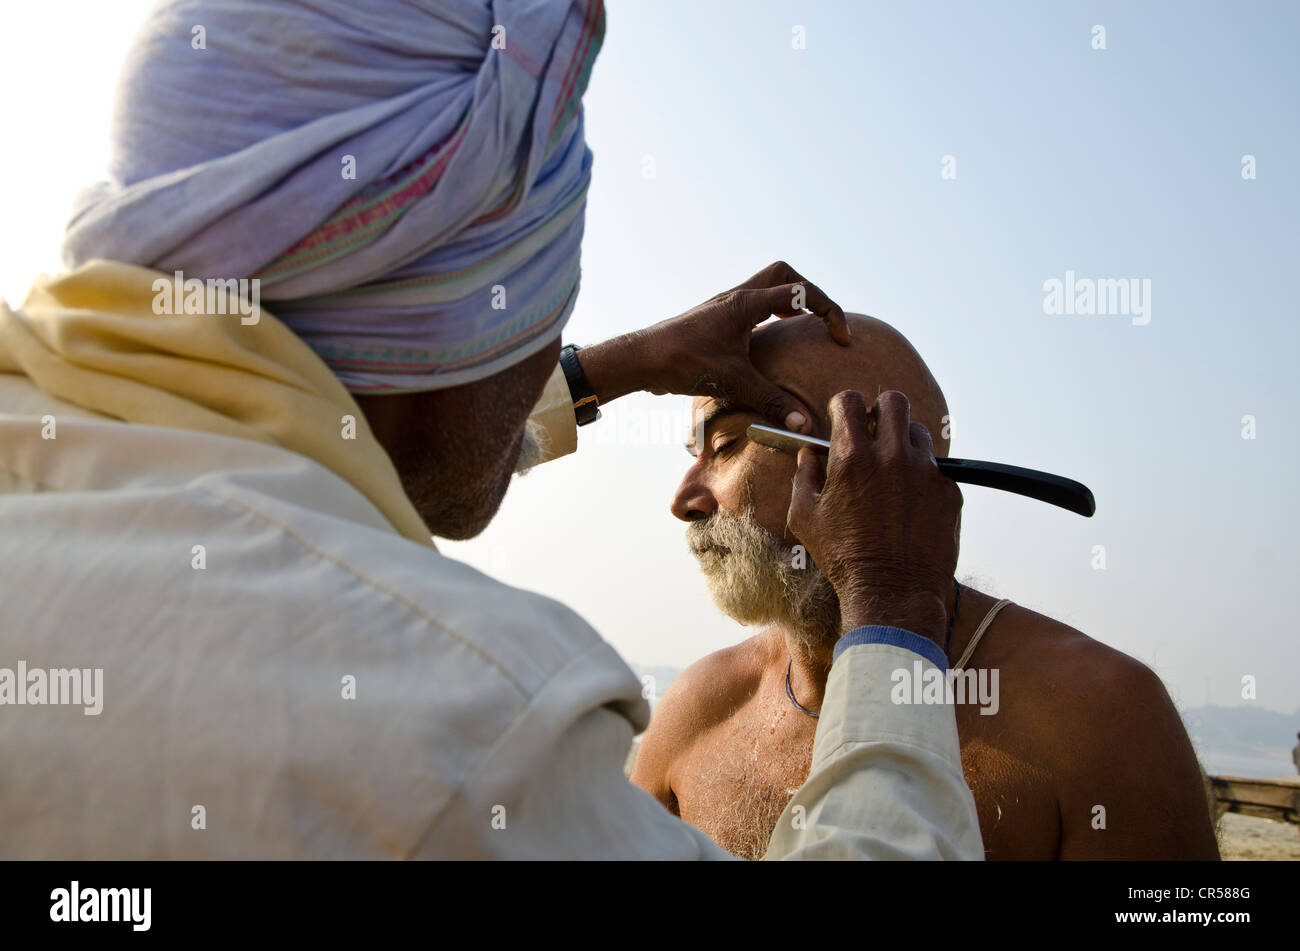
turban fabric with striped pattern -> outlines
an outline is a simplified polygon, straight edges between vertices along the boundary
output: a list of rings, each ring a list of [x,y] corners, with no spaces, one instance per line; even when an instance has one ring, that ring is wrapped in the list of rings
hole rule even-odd
[[[543,348],[558,336],[575,303],[591,156],[584,139],[581,98],[605,30],[602,0],[168,0],[157,7],[135,41],[121,79],[108,180],[81,194],[66,237],[63,256],[70,267],[101,257],[202,279],[257,278],[262,303],[306,342],[353,392],[409,392],[457,385],[490,376]]]

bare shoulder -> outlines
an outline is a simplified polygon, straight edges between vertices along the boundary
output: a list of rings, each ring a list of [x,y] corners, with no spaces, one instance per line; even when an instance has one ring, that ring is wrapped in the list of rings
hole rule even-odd
[[[1072,626],[1021,606],[1011,604],[999,618],[1001,632],[996,653],[1009,658],[1014,653],[1016,668],[1034,674],[1018,685],[1038,703],[1052,697],[1057,704],[1096,704],[1108,698],[1142,699],[1148,701],[1166,694],[1160,679],[1148,666],[1131,656],[1087,635]]]
[[[657,705],[645,739],[666,739],[678,746],[730,717],[757,688],[770,657],[769,641],[763,633],[732,646],[714,652],[693,663],[675,679]]]
[[[1050,765],[1062,813],[1062,856],[1082,858],[1218,858],[1205,799],[1203,775],[1182,720],[1160,677],[1146,664],[1063,623],[1022,607],[1007,608],[999,649],[983,662],[998,665],[1005,658],[1002,694],[1006,710],[1017,709],[1016,728],[1028,737],[1036,761]]]
[[[699,737],[731,716],[758,687],[766,664],[770,661],[770,638],[764,633],[707,655],[691,665],[676,678],[656,705],[650,725],[643,736],[631,776],[632,781],[675,811],[670,779],[673,764],[690,749]]]
[[[1079,754],[1096,753],[1104,748],[1113,757],[1112,741],[1121,733],[1128,748],[1140,747],[1145,737],[1154,741],[1173,728],[1182,729],[1181,721],[1159,676],[1143,662],[1092,637],[1067,624],[1016,604],[1005,609],[987,638],[990,649],[980,657],[980,665],[1001,668],[1003,700],[1026,714],[1031,733],[1037,733],[1068,754],[1065,762],[1081,762],[1090,758]],[[1061,726],[1069,722],[1079,727],[1068,732],[1068,740],[1063,739]]]

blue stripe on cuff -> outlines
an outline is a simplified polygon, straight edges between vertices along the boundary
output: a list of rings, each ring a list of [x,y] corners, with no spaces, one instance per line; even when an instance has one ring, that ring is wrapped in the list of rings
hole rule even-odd
[[[934,641],[898,627],[875,625],[869,625],[854,629],[841,637],[834,649],[833,659],[838,659],[842,652],[850,647],[862,644],[887,644],[910,650],[921,655],[946,672],[948,668],[948,660],[944,652]]]

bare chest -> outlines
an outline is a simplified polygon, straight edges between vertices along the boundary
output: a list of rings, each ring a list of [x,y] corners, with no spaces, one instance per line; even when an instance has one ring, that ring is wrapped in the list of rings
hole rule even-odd
[[[702,736],[674,766],[671,782],[682,818],[701,829],[725,849],[743,858],[761,859],[778,819],[809,773],[816,722],[793,708],[783,696],[752,699],[717,728]],[[1058,856],[1060,837],[1060,814],[1050,775],[992,723],[970,718],[964,710],[959,720],[964,775],[975,799],[987,859],[1050,860]]]
[[[806,778],[810,768],[816,721],[790,706],[782,694],[779,704],[768,698],[756,698],[702,738],[675,764],[671,781],[682,818],[701,829],[723,848],[744,858],[759,859],[765,853],[770,836],[784,808]]]

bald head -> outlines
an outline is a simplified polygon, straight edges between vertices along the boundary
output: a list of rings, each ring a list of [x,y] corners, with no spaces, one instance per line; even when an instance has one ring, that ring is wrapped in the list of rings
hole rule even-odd
[[[694,401],[691,449],[695,459],[679,485],[671,505],[674,515],[690,524],[687,536],[720,609],[744,624],[776,623],[806,651],[835,641],[840,635],[839,605],[833,587],[817,567],[796,559],[792,554],[798,541],[790,531],[788,517],[796,460],[793,454],[769,449],[746,439],[747,426],[761,417],[756,408],[725,398],[700,396]],[[860,391],[869,402],[888,389],[902,392],[909,400],[911,418],[930,430],[937,456],[947,455],[948,442],[943,436],[946,401],[924,361],[905,338],[885,322],[860,314],[847,314],[852,340],[847,347],[832,341],[821,318],[814,316],[792,317],[773,322],[751,336],[750,358],[763,377],[797,397],[811,411],[814,434],[829,437],[828,403],[835,394],[847,390]]]
[[[816,435],[829,435],[828,402],[836,393],[850,389],[862,392],[870,404],[883,390],[897,390],[908,396],[912,419],[923,424],[931,432],[936,456],[947,456],[949,445],[943,434],[947,406],[940,387],[917,352],[902,334],[881,320],[863,314],[845,314],[853,337],[848,348],[836,343],[828,336],[823,321],[817,316],[792,317],[774,322],[753,333],[751,345],[751,359],[762,374],[800,399],[813,414]]]

